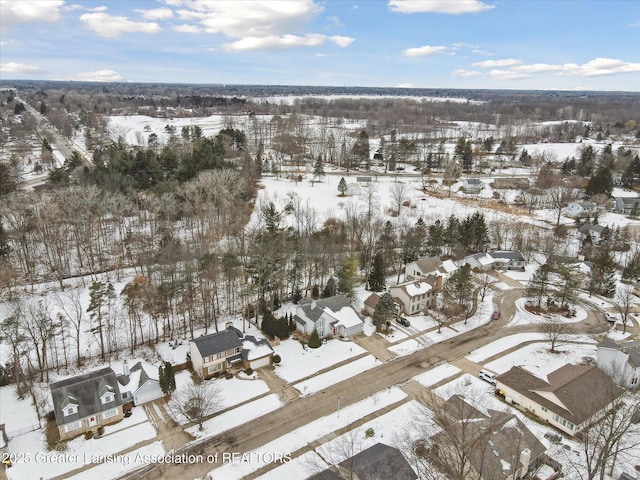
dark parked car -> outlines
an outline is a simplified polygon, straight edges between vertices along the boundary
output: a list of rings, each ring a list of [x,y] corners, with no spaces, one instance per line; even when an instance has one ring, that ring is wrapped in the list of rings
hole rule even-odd
[[[495,310],[491,316],[491,319],[496,320],[500,318],[501,314],[499,310]]]
[[[398,317],[396,320],[397,323],[405,327],[409,327],[410,325],[410,321],[407,319],[403,317]]]

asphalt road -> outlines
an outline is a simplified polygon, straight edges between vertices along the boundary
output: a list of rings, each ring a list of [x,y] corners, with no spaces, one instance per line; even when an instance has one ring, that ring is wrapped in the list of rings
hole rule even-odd
[[[193,454],[208,454],[228,452],[248,452],[331,412],[337,409],[337,397],[341,398],[342,407],[364,399],[373,393],[405,382],[442,361],[454,361],[465,356],[473,350],[504,336],[530,331],[536,331],[536,325],[505,327],[515,311],[515,301],[523,294],[521,289],[506,290],[498,302],[502,312],[501,319],[404,357],[398,357],[384,363],[378,367],[336,384],[314,395],[297,399],[255,421],[246,423],[181,451]],[[215,465],[203,463],[186,465],[151,465],[121,478],[152,479],[191,480],[205,476]],[[590,333],[596,328],[608,328],[600,314],[589,310],[588,319],[573,326],[575,332]]]

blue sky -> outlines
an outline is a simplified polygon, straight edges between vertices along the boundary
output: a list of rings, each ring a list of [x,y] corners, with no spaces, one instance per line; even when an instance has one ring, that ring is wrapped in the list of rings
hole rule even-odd
[[[33,79],[200,83],[312,85],[449,88],[604,90],[640,91],[640,0],[589,1],[487,0],[153,0],[90,1],[54,0],[0,0],[0,79]]]

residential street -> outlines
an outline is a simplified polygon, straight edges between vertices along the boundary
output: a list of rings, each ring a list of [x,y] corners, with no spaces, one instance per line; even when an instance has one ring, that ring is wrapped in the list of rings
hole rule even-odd
[[[381,366],[334,385],[314,395],[293,400],[277,410],[260,418],[259,422],[249,422],[183,450],[179,453],[210,454],[217,452],[248,452],[337,409],[337,398],[340,397],[342,406],[354,403],[390,386],[403,384],[441,361],[456,362],[457,366],[476,374],[474,364],[463,359],[470,352],[497,339],[517,333],[537,331],[535,324],[505,328],[515,311],[515,302],[522,294],[522,289],[512,289],[504,292],[497,301],[503,313],[501,319],[409,355],[384,362]],[[205,463],[188,465],[150,465],[142,470],[128,474],[122,478],[137,478],[183,480],[191,480],[205,476],[215,465]],[[608,327],[599,312],[589,309],[587,319],[573,326],[574,333],[593,333],[596,328],[602,331]]]

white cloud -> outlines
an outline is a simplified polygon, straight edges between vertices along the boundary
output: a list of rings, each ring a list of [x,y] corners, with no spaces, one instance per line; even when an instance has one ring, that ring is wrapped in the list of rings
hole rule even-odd
[[[23,74],[40,75],[46,74],[47,72],[34,65],[32,65],[14,62],[9,62],[7,63],[0,63],[0,72],[9,73]]]
[[[229,51],[240,51],[260,49],[282,49],[303,46],[316,46],[328,42],[332,42],[341,47],[349,46],[355,39],[344,36],[327,36],[315,33],[301,34],[305,26],[325,9],[313,0],[295,0],[283,1],[261,0],[244,0],[240,2],[233,0],[193,0],[189,1],[173,0],[165,0],[166,4],[180,8],[174,13],[189,26],[196,24],[206,33],[222,34],[232,40],[222,46]],[[341,25],[340,20],[336,17],[328,17],[332,29]],[[195,33],[196,29],[183,27],[185,31]]]
[[[395,88],[415,88],[415,85],[411,83],[403,83],[395,86],[397,87]]]
[[[155,9],[144,10],[142,9],[134,9],[134,11],[141,14],[145,19],[154,21],[157,20],[167,20],[173,18],[173,11],[168,8],[157,8]]]
[[[255,37],[266,37],[284,35],[309,23],[315,16],[323,11],[322,7],[316,4],[311,0],[283,1],[261,0],[248,0],[240,2],[232,0],[220,0],[211,2],[196,0],[188,5],[193,13],[200,17],[202,23],[208,33],[221,33],[232,38]]]
[[[452,76],[469,77],[474,77],[481,76],[483,72],[476,71],[472,71],[461,69],[459,69],[452,72]]]
[[[476,13],[495,8],[494,6],[486,4],[478,0],[389,0],[388,5],[389,9],[396,12],[409,14],[416,13],[436,13],[455,14]]]
[[[138,22],[129,20],[127,17],[118,16],[114,16],[101,12],[96,13],[88,13],[80,16],[80,20],[98,35],[105,38],[114,38],[119,36],[123,33],[135,33],[137,32],[151,34],[157,33],[161,31],[160,26],[154,22]]]
[[[588,77],[593,76],[599,76],[640,71],[640,63],[631,63],[616,59],[601,58],[597,58],[581,65],[571,63],[563,64],[531,64],[514,66],[510,70],[521,73],[532,73],[555,72],[559,75],[572,75]]]
[[[188,24],[180,24],[182,25],[177,25],[172,27],[175,31],[183,33],[201,33],[202,29],[196,25]]]
[[[616,59],[602,58],[597,58],[581,65],[571,64],[564,64],[560,70],[560,74],[584,76],[588,77],[591,76],[614,75],[614,74],[634,72],[640,71],[640,63],[631,63]]]
[[[471,65],[478,67],[485,68],[508,67],[519,65],[522,63],[520,60],[514,59],[504,59],[500,60],[490,60],[479,62],[474,63]]]
[[[345,47],[351,44],[355,40],[348,37],[334,36],[329,37],[321,34],[309,34],[304,36],[292,35],[275,36],[246,37],[237,41],[225,44],[224,48],[229,51],[242,51],[259,49],[272,50],[278,50],[296,47],[312,47],[322,45],[328,41],[332,42],[341,47]]]
[[[503,80],[515,80],[527,78],[531,76],[526,74],[511,70],[493,70],[489,72],[490,76],[496,79]]]
[[[355,39],[351,37],[342,36],[334,35],[336,36],[332,36],[328,37],[328,40],[336,44],[337,46],[345,48],[352,44],[355,40]]]
[[[114,70],[106,69],[103,69],[92,72],[85,72],[76,74],[71,77],[72,80],[80,81],[99,82],[121,82],[127,80],[121,75]]]
[[[403,52],[405,56],[423,56],[432,55],[440,53],[444,53],[448,48],[444,46],[433,46],[425,45],[425,46],[407,49]]]
[[[16,23],[42,22],[49,23],[53,23],[58,21],[60,17],[60,9],[64,4],[64,0],[33,0],[29,1],[17,0],[0,0],[0,18],[2,25],[10,26]]]

